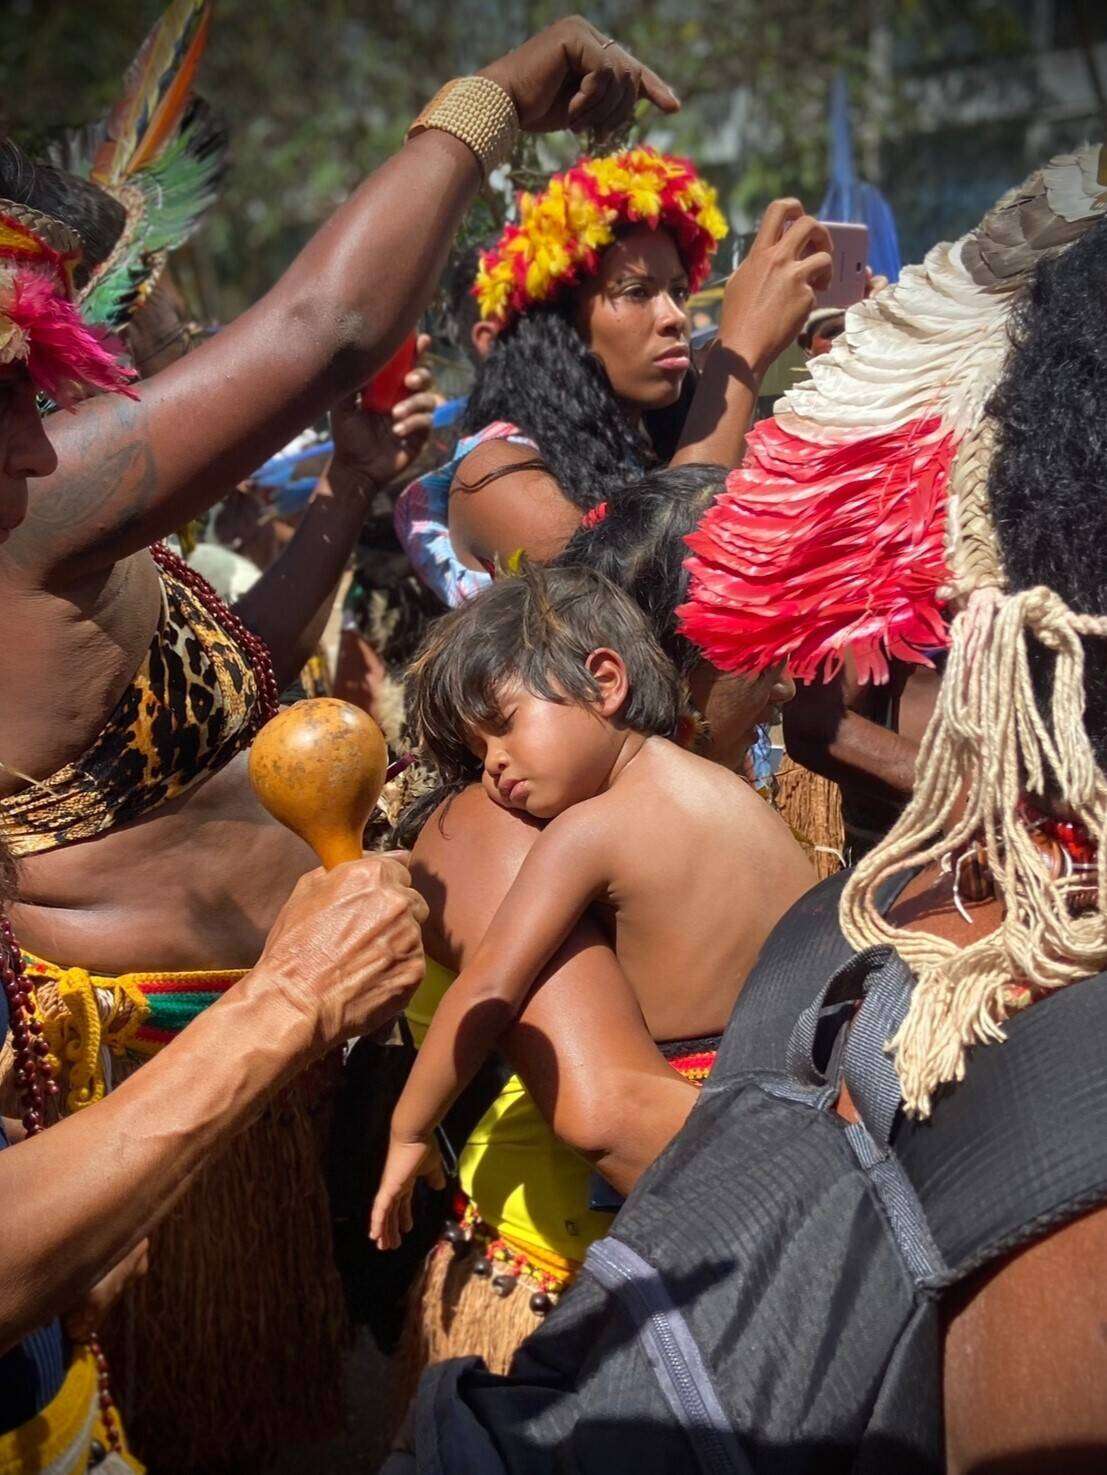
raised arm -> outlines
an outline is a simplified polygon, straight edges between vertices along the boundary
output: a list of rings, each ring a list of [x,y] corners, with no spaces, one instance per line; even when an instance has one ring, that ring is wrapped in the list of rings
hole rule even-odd
[[[285,443],[289,436],[366,380],[390,356],[429,299],[459,222],[480,182],[479,165],[467,146],[440,130],[421,132],[367,179],[312,239],[273,290],[207,344],[143,386],[139,401],[97,400],[56,425],[59,470],[35,489],[33,513],[21,531],[20,557],[63,576],[78,560],[84,575],[100,561],[105,567],[186,522]],[[522,127],[535,131],[618,126],[643,96],[672,112],[679,104],[660,80],[580,18],[558,22],[483,72],[512,96]]]
[[[799,200],[781,198],[769,205],[752,248],[729,281],[725,291],[718,339],[709,353],[673,464],[706,463],[735,467],[741,460],[745,436],[755,411],[762,378],[773,361],[797,337],[814,303],[814,292],[831,267],[830,242],[824,227],[803,212]]]
[[[311,656],[323,632],[340,579],[377,491],[403,474],[422,449],[430,433],[436,400],[429,371],[419,367],[406,377],[407,396],[388,415],[363,411],[357,395],[350,396],[330,412],[335,451],[288,546],[235,607],[247,625],[264,639],[273,656],[279,686],[288,684]],[[430,339],[424,335],[420,341],[420,353],[429,347]]]

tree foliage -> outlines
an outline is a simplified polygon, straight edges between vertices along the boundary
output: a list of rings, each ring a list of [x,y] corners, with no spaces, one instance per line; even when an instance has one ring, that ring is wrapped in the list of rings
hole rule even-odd
[[[220,203],[190,259],[208,311],[228,317],[265,291],[313,229],[359,180],[398,146],[409,121],[443,79],[473,70],[563,11],[551,0],[266,0],[217,0],[212,37],[201,73],[201,89],[224,114],[234,139],[232,172]],[[826,179],[826,89],[835,70],[844,66],[851,78],[860,155],[876,168],[881,138],[900,125],[910,105],[892,84],[874,73],[874,36],[917,69],[955,59],[1026,51],[1019,0],[814,0],[594,0],[588,16],[655,66],[682,96],[686,108],[675,120],[649,119],[650,137],[699,158],[737,220],[749,219],[777,192],[797,193],[816,205]],[[6,0],[0,8],[1,118],[14,136],[39,148],[55,130],[90,120],[112,103],[125,65],[161,9],[161,0]],[[553,142],[527,157],[532,170],[566,161],[573,144]]]

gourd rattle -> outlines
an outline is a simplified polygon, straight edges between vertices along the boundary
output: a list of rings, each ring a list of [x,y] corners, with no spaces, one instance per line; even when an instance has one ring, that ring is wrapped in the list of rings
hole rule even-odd
[[[363,832],[389,773],[386,744],[375,720],[354,705],[331,697],[301,701],[279,713],[260,730],[249,752],[249,774],[254,791],[266,811],[305,841],[315,852],[326,870],[363,856]]]

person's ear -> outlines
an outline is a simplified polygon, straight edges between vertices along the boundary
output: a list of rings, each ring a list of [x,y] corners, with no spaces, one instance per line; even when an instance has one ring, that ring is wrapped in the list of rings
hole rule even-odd
[[[482,319],[473,324],[470,330],[470,339],[473,351],[478,360],[484,360],[491,352],[497,340],[499,329],[495,322]]]
[[[586,668],[599,689],[599,696],[595,704],[598,715],[609,719],[615,717],[625,705],[629,692],[629,681],[625,663],[618,653],[608,648],[601,648],[591,652],[586,662]]]

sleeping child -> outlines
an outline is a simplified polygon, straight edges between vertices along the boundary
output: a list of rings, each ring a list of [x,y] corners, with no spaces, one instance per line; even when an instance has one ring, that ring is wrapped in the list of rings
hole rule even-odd
[[[740,982],[749,970],[749,908],[773,910],[781,893],[795,893],[795,867],[807,869],[798,850],[775,843],[782,822],[743,779],[678,745],[687,710],[682,683],[636,605],[604,577],[585,567],[526,570],[496,584],[437,623],[412,672],[413,715],[423,743],[444,770],[477,772],[491,800],[546,822],[472,959],[443,997],[393,1115],[389,1151],[369,1230],[382,1249],[396,1246],[409,1221],[411,1193],[440,1119],[518,1015],[538,974],[588,907],[609,915],[616,954],[654,1040],[659,1042],[718,1035],[727,1022]],[[728,858],[751,848],[774,858],[756,872],[756,896],[734,897]]]

